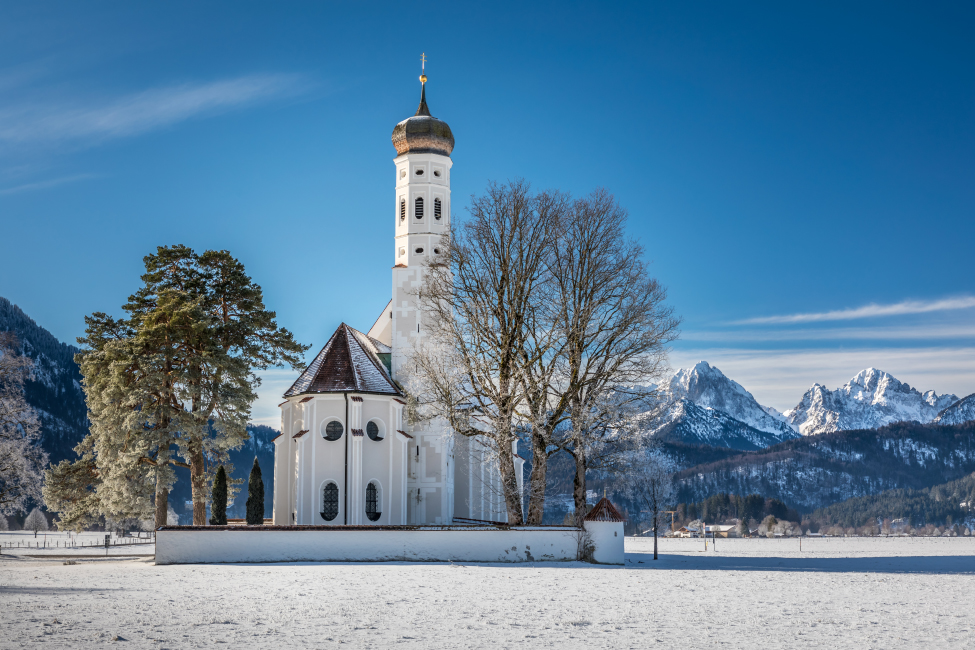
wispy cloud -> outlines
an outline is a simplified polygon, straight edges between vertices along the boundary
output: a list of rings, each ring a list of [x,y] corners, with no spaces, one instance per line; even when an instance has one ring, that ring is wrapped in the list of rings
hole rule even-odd
[[[96,174],[84,173],[56,178],[48,180],[29,183],[19,185],[0,189],[0,195],[7,195],[49,188],[65,184],[100,177]]]
[[[733,325],[778,324],[791,324],[859,319],[925,313],[941,311],[966,309],[975,307],[975,296],[962,296],[929,301],[917,301],[913,300],[887,305],[871,304],[856,308],[815,313],[807,313],[751,318],[732,322]]]
[[[839,327],[820,329],[803,328],[797,329],[695,330],[682,332],[681,341],[744,342],[851,340],[893,341],[898,340],[948,340],[975,339],[975,323],[956,325],[920,325],[897,327]]]
[[[817,382],[831,389],[841,386],[863,369],[873,367],[883,370],[921,391],[935,390],[939,393],[953,393],[961,397],[975,392],[975,347],[957,347],[871,348],[865,347],[834,350],[771,350],[716,348],[680,349],[671,354],[671,367],[691,367],[700,360],[706,360],[750,391],[760,403],[784,410],[795,407],[808,387]]]
[[[17,106],[0,110],[0,141],[11,143],[25,143],[83,141],[97,141],[136,135],[168,126],[192,118],[240,108],[274,98],[299,94],[308,88],[308,84],[303,76],[292,74],[264,74],[246,76],[207,83],[186,84],[150,89],[137,93],[82,105],[74,103]]]

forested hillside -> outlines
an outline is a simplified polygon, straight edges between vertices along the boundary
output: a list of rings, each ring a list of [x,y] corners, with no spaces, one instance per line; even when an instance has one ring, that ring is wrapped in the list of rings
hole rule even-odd
[[[22,353],[31,358],[35,364],[32,378],[25,383],[24,391],[27,402],[39,412],[42,423],[42,446],[49,455],[52,463],[74,456],[72,449],[87,433],[87,411],[78,367],[73,358],[78,349],[73,346],[62,343],[49,332],[38,325],[18,307],[0,296],[0,331],[13,331],[21,342]]]
[[[723,493],[744,495],[759,494],[767,498],[777,498],[801,512],[807,512],[848,499],[892,489],[920,489],[958,479],[975,471],[975,421],[953,426],[923,425],[916,423],[898,423],[878,429],[843,431],[787,441],[771,447],[688,468],[677,474],[677,502],[699,502],[714,494]]]
[[[961,479],[944,484],[922,489],[898,489],[885,491],[879,494],[858,497],[817,510],[809,516],[809,520],[820,526],[837,525],[845,527],[858,527],[888,520],[903,519],[905,524],[915,528],[928,524],[947,525],[971,521],[975,513],[975,473]]]

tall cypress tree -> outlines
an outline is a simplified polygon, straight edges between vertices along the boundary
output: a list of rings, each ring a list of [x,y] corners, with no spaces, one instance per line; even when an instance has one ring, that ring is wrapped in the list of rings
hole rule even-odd
[[[264,486],[258,459],[255,457],[254,463],[250,474],[248,486],[248,496],[246,504],[246,523],[249,525],[262,525],[264,517]]]
[[[226,472],[224,466],[220,465],[216,473],[212,486],[212,496],[210,525],[227,525],[227,519],[226,510],[227,506],[228,492]]]

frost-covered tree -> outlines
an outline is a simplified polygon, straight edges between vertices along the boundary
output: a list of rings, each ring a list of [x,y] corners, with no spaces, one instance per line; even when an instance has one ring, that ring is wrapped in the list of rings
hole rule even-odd
[[[616,487],[630,500],[634,502],[643,510],[647,511],[654,538],[654,560],[658,559],[658,535],[660,527],[665,524],[665,510],[673,493],[673,476],[675,469],[674,463],[653,444],[645,444],[640,448],[631,452],[626,459],[626,463],[616,481]]]
[[[765,536],[770,538],[774,537],[775,527],[780,522],[772,515],[768,515],[763,519],[758,528],[757,532],[759,536]]]
[[[8,521],[6,516],[0,514],[0,532],[6,532],[9,530],[9,526]]]
[[[248,496],[246,502],[246,523],[249,525],[263,525],[264,521],[264,485],[258,459],[255,457],[248,483]]]
[[[40,446],[40,423],[37,413],[25,400],[23,389],[25,380],[29,378],[33,365],[32,359],[19,353],[19,343],[12,332],[0,332],[0,515],[22,512],[31,501],[40,501],[41,495],[43,465],[47,464],[47,456]]]
[[[33,531],[36,539],[38,531],[47,531],[49,527],[47,519],[41,510],[35,507],[27,516],[24,523],[24,529],[27,530]]]
[[[210,525],[227,525],[227,511],[228,489],[226,472],[224,466],[220,465],[214,478],[211,493],[211,512]]]
[[[167,504],[166,511],[166,521],[165,525],[172,526],[179,526],[179,517],[171,505]]]

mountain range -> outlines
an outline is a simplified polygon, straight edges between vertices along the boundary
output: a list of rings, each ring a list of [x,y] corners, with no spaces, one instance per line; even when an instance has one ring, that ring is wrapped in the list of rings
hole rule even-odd
[[[724,375],[719,369],[702,360],[692,368],[678,370],[670,380],[658,387],[664,405],[652,428],[652,434],[666,442],[678,442],[691,445],[706,445],[744,450],[761,449],[795,438],[844,430],[873,429],[898,422],[957,424],[975,419],[975,394],[959,401],[953,394],[939,395],[931,389],[923,393],[883,371],[871,368],[862,371],[841,387],[832,391],[817,383],[805,393],[797,406],[781,414],[773,408],[762,405],[742,386]]]

